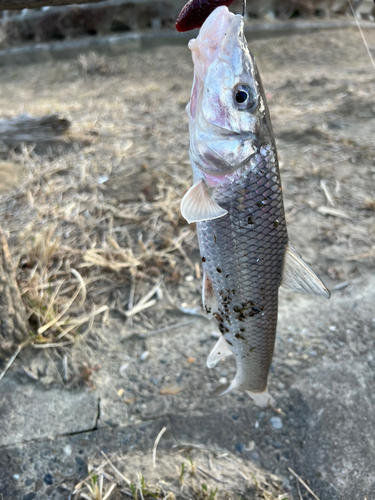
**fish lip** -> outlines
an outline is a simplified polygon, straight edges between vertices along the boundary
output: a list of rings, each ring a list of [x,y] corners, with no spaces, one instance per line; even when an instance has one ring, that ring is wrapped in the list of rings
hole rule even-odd
[[[242,16],[229,11],[228,6],[220,6],[213,11],[204,22],[197,37],[189,41],[189,47],[192,52],[198,51],[200,62],[200,71],[197,71],[203,80],[208,67],[215,59],[219,50],[223,50],[225,44],[228,40],[227,34],[230,29],[237,31],[236,42],[243,40],[243,33],[244,25]]]

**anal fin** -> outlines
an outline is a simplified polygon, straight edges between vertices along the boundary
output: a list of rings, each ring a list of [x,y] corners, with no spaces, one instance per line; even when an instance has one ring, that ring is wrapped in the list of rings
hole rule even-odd
[[[312,294],[322,296],[326,298],[330,298],[330,293],[324,284],[307,263],[302,258],[300,254],[290,245],[288,245],[285,252],[284,259],[284,266],[281,287],[301,293]]]
[[[228,212],[217,204],[212,198],[209,193],[205,183],[202,179],[193,185],[187,192],[182,199],[180,208],[182,216],[186,219],[188,223],[199,222],[210,220],[222,217],[228,213]]]
[[[206,363],[208,368],[212,368],[222,359],[232,354],[233,354],[228,343],[227,343],[225,339],[222,335],[217,342],[209,355]]]

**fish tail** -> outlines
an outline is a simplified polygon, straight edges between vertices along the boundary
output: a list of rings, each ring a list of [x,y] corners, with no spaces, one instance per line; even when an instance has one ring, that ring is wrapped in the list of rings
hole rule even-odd
[[[255,405],[261,408],[269,407],[273,407],[277,404],[275,400],[266,390],[260,393],[255,393],[250,391],[246,391],[250,397],[253,401]]]
[[[261,408],[270,407],[274,406],[276,403],[275,399],[268,393],[266,389],[260,392],[254,392],[247,390],[245,386],[244,388],[242,383],[241,378],[237,373],[235,377],[230,384],[224,391],[220,393],[220,397],[227,394],[235,389],[241,388],[246,390],[247,393],[253,401],[255,405]]]

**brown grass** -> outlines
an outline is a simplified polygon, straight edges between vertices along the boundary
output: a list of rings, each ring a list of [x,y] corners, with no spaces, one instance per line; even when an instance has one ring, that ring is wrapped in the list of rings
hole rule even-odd
[[[17,269],[18,282],[35,338],[33,342],[40,347],[71,344],[91,330],[93,322],[105,317],[114,309],[132,309],[131,315],[138,313],[130,298],[117,295],[117,300],[113,299],[116,291],[125,289],[131,284],[137,288],[143,283],[145,290],[162,279],[175,281],[180,279],[184,269],[193,265],[181,247],[192,242],[195,233],[182,221],[179,209],[180,200],[188,186],[185,180],[168,185],[169,171],[162,169],[155,185],[153,196],[136,202],[127,204],[119,204],[116,199],[106,196],[105,175],[100,176],[90,160],[94,145],[84,149],[50,157],[41,156],[31,149],[24,147],[21,155],[12,154],[14,162],[22,162],[28,173],[28,178],[16,193],[3,200],[2,208],[8,218],[10,212],[15,222],[24,225],[18,236],[16,225],[8,224],[15,232],[11,246]],[[157,291],[156,287],[147,300],[137,304],[140,311],[155,304],[150,301]]]

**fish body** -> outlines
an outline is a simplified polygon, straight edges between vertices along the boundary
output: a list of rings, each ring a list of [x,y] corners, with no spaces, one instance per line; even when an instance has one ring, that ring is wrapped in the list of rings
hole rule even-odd
[[[224,217],[196,223],[205,276],[210,280],[216,299],[217,308],[212,314],[217,321],[221,332],[238,360],[238,370],[233,386],[240,387],[256,393],[266,391],[268,373],[272,359],[276,330],[278,306],[278,289],[281,283],[284,253],[288,242],[280,180],[274,146],[270,139],[247,166],[215,186],[214,200],[228,212]]]
[[[230,13],[227,7],[223,6],[216,9],[206,20],[197,39],[190,42],[195,70],[191,99],[187,107],[190,133],[190,155],[193,171],[193,185],[182,200],[181,213],[190,222],[196,222],[204,273],[203,286],[203,305],[206,313],[216,319],[222,336],[209,357],[208,365],[213,366],[223,357],[231,353],[236,357],[237,373],[226,392],[236,388],[246,389],[261,406],[272,400],[266,391],[268,374],[272,359],[276,333],[279,285],[283,284],[292,289],[329,296],[329,292],[295,250],[289,246],[275,142],[266,100],[260,77],[254,59],[249,52],[243,32],[243,17]]]

